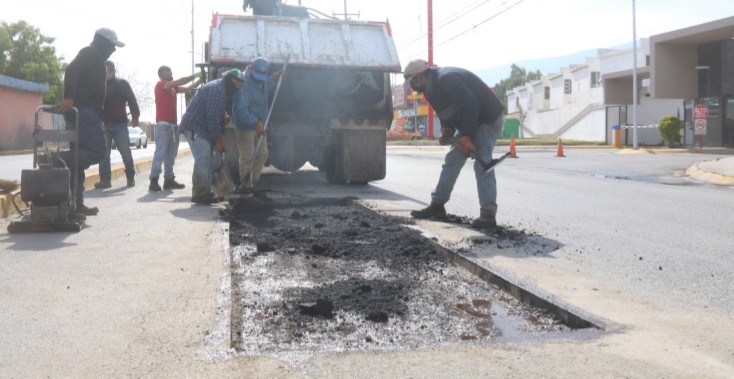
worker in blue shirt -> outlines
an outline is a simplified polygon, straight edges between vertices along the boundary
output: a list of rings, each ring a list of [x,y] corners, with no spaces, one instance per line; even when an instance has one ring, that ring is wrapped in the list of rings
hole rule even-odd
[[[269,76],[269,62],[264,58],[258,57],[245,70],[245,79],[241,89],[234,95],[233,100],[232,120],[234,125],[239,157],[239,172],[240,184],[236,192],[243,193],[252,193],[259,180],[261,173],[268,156],[267,142],[264,125],[269,110],[268,101],[268,93],[277,81],[278,75]],[[260,146],[255,156],[258,142]],[[254,163],[252,162],[254,154],[255,155]],[[248,171],[251,165],[253,170]]]
[[[223,152],[225,148],[224,130],[225,120],[225,111],[231,102],[232,97],[241,87],[245,77],[240,70],[233,69],[228,71],[219,79],[214,80],[199,88],[189,104],[181,122],[180,129],[187,139],[194,158],[194,168],[192,178],[192,202],[202,204],[211,204],[218,201],[218,197],[212,193],[212,165],[215,151]]]
[[[464,69],[451,67],[429,67],[424,60],[416,59],[409,62],[404,71],[404,77],[414,91],[423,93],[440,118],[442,134],[441,139],[452,145],[446,155],[437,186],[431,195],[432,201],[427,208],[410,212],[413,218],[446,220],[447,216],[444,205],[448,201],[459,174],[467,159],[471,155],[477,157],[474,166],[481,215],[472,222],[472,226],[480,229],[496,227],[497,197],[496,179],[494,171],[485,174],[485,167],[478,161],[490,162],[503,119],[502,115],[504,107],[498,98],[483,81],[474,74]]]

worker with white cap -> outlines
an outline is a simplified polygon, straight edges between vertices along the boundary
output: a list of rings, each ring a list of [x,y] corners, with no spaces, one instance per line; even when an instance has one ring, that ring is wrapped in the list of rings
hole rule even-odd
[[[481,229],[496,227],[497,197],[496,180],[494,171],[488,172],[481,162],[490,162],[502,123],[504,106],[497,97],[483,81],[474,74],[462,68],[448,67],[429,67],[423,59],[414,59],[409,62],[404,71],[404,77],[414,91],[423,93],[440,118],[442,134],[440,140],[452,145],[446,155],[437,186],[431,195],[432,201],[427,208],[410,212],[413,218],[446,220],[447,216],[444,205],[449,199],[461,169],[469,156],[477,158],[474,164],[474,168],[480,205],[480,216],[472,222],[472,226]]]
[[[76,213],[86,216],[95,215],[99,212],[96,207],[87,207],[83,201],[83,195],[85,176],[84,170],[104,159],[106,152],[105,140],[102,129],[101,114],[104,107],[107,74],[105,62],[117,48],[125,46],[117,37],[115,32],[107,28],[101,28],[96,31],[92,43],[88,46],[81,49],[76,57],[70,62],[65,71],[64,80],[64,100],[56,106],[65,114],[68,128],[75,124],[73,117],[77,116],[69,111],[76,106],[78,113],[78,144],[71,146],[71,150],[60,153],[59,156],[71,170],[77,172],[77,181],[71,183],[72,193],[76,187]],[[75,151],[78,151],[78,167],[74,167],[74,161]]]

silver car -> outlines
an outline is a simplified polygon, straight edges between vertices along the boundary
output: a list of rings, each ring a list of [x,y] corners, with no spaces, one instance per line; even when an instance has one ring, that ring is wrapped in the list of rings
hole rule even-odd
[[[136,146],[137,149],[143,148],[147,148],[147,136],[145,132],[139,127],[128,127],[129,141],[130,146]]]

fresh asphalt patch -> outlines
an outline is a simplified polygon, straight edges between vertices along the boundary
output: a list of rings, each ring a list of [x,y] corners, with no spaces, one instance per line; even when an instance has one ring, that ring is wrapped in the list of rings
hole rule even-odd
[[[352,199],[311,199],[274,193],[264,200],[253,198],[233,203],[224,214],[230,221],[230,242],[232,254],[232,347],[247,355],[289,355],[352,351],[411,349],[463,344],[486,344],[578,336],[574,330],[547,310],[526,305],[498,287],[452,263],[441,249],[408,225],[410,220],[380,215],[353,203]],[[529,243],[540,246],[533,236],[521,231],[505,230],[484,240],[507,246]],[[556,247],[538,247],[539,253],[543,253]]]

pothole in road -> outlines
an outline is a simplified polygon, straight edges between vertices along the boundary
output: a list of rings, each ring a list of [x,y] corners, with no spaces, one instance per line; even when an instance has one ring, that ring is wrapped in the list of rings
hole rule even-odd
[[[440,250],[417,231],[404,226],[409,220],[379,215],[354,204],[348,199],[305,199],[286,196],[265,202],[251,200],[230,207],[230,241],[233,256],[232,345],[238,351],[251,355],[333,352],[360,350],[400,350],[446,345],[516,341],[571,336],[576,332],[548,311],[523,304],[494,285],[452,264]],[[509,234],[523,239],[524,233]]]

